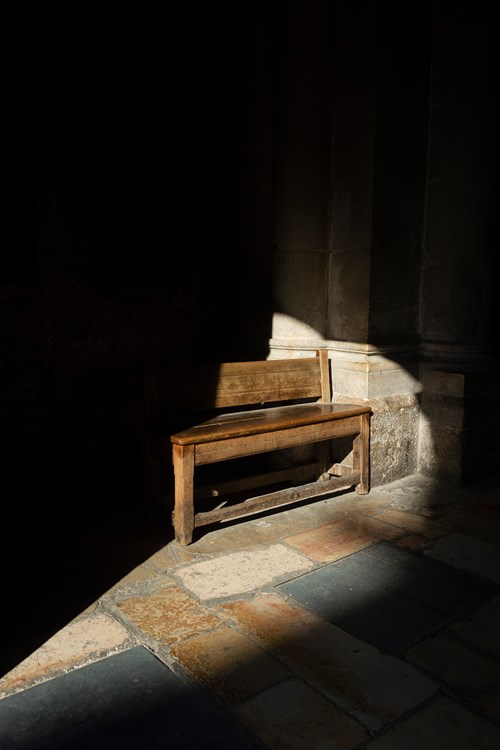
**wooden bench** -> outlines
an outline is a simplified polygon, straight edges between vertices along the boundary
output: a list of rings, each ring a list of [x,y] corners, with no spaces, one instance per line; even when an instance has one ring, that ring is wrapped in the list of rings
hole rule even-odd
[[[212,366],[179,369],[148,362],[146,368],[146,400],[149,422],[172,446],[163,445],[162,450],[171,450],[174,474],[174,499],[173,522],[176,540],[181,545],[191,544],[194,528],[323,495],[338,489],[354,486],[359,494],[369,493],[369,441],[371,408],[367,405],[331,403],[330,371],[327,350],[319,349],[315,356],[256,361],[228,362]],[[235,503],[223,502],[213,509],[195,512],[195,471],[199,466],[314,444],[315,459],[306,465],[268,470],[261,474],[234,479],[225,489],[234,493],[253,487],[271,487],[277,483],[296,481],[301,483],[247,498]],[[330,464],[330,441],[349,436],[353,465]],[[172,425],[175,412],[185,420],[186,427],[169,434],[167,425]],[[301,481],[315,470],[313,482]],[[196,414],[196,421],[186,419],[190,413]],[[218,496],[221,490],[211,491],[212,496]]]

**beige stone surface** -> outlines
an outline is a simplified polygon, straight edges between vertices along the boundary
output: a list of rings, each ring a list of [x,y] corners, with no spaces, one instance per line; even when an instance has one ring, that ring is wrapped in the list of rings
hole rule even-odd
[[[268,547],[223,555],[214,559],[188,565],[175,571],[175,576],[181,581],[182,585],[196,596],[203,600],[215,599],[233,596],[252,591],[269,584],[285,575],[296,574],[313,568],[314,564],[304,556],[279,543]]]
[[[334,701],[343,706],[368,728],[377,728],[403,714],[433,694],[436,689],[434,683],[403,662],[393,657],[384,655],[375,648],[351,636],[306,610],[291,605],[276,595],[260,595],[251,601],[241,600],[225,604],[221,608],[233,617],[240,629],[259,639],[268,650],[285,662],[290,669]]]
[[[414,534],[419,534],[429,539],[437,538],[449,533],[449,528],[443,524],[420,515],[400,510],[389,510],[377,516],[378,519],[398,527],[406,532],[410,532]]]
[[[411,550],[415,551],[421,549],[428,541],[422,536],[411,534],[410,535],[402,537],[398,540],[395,541],[395,544],[402,549]]]
[[[249,639],[229,627],[224,627],[215,631],[203,634],[177,644],[171,649],[171,653],[193,677],[213,690],[224,703],[232,703],[248,698],[252,693],[256,693],[283,679],[289,675],[288,670]]]
[[[97,613],[91,616],[75,620],[57,633],[26,659],[18,665],[0,680],[0,698],[12,692],[23,689],[30,685],[49,679],[55,675],[97,660],[117,651],[122,650],[134,644],[135,640],[119,622],[108,614]]]
[[[137,584],[143,583],[152,580],[159,573],[156,570],[145,565],[140,565],[131,571],[114,585],[106,592],[105,596],[110,596],[120,590],[132,588]]]
[[[469,648],[456,639],[445,634],[439,634],[434,637],[425,639],[409,650],[404,656],[407,660],[449,684],[461,687],[472,688],[480,688],[493,685],[500,677],[500,669],[497,661],[487,657]]]
[[[159,550],[148,558],[147,564],[159,571],[166,572],[179,564],[191,561],[197,557],[195,546],[182,546],[173,541]]]
[[[380,502],[369,495],[362,496],[357,494],[353,490],[335,494],[325,499],[318,499],[306,505],[294,505],[278,509],[264,516],[248,516],[243,524],[222,524],[213,531],[204,534],[188,548],[200,554],[213,555],[215,549],[218,555],[223,552],[231,552],[264,544],[273,543],[294,533],[315,527],[352,513],[353,507],[357,512],[374,513],[380,510]]]
[[[288,680],[267,690],[234,710],[234,714],[245,724],[251,728],[270,750],[349,750],[356,747],[362,742],[368,739],[368,734],[364,728],[341,712],[337,707],[320,694],[298,680]]]
[[[372,545],[380,541],[394,539],[404,535],[404,530],[378,520],[378,516],[374,517],[352,515],[351,517],[330,523],[286,538],[286,543],[294,547],[303,553],[320,562],[330,562]]]
[[[425,514],[431,513],[433,517],[440,509],[456,502],[459,493],[456,487],[445,485],[436,486],[436,482],[429,477],[419,473],[416,473],[402,479],[378,486],[373,486],[370,492],[370,496],[377,499],[386,508],[391,507],[406,510],[416,510],[420,513]]]
[[[500,745],[500,729],[453,700],[444,696],[438,696],[432,703],[417,714],[408,718],[393,729],[389,730],[370,744],[370,750],[449,750],[496,750]]]
[[[221,624],[221,620],[180,589],[173,587],[152,594],[125,599],[118,604],[119,609],[142,635],[159,641],[163,644],[172,644],[179,640],[213,629]]]

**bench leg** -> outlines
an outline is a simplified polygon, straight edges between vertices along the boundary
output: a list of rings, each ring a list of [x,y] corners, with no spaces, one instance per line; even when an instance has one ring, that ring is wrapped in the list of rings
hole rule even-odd
[[[331,467],[331,448],[330,441],[328,440],[317,444],[316,449],[316,459],[320,467],[320,476],[315,478],[321,480],[325,480],[330,478],[329,470]]]
[[[358,494],[367,494],[370,488],[369,465],[369,449],[370,427],[370,414],[362,414],[360,417],[360,432],[355,438],[353,442],[353,467],[360,471],[360,483],[354,488]]]
[[[191,544],[194,524],[194,445],[184,446],[173,444],[173,463],[175,482],[174,516],[173,520],[176,540],[181,545]]]

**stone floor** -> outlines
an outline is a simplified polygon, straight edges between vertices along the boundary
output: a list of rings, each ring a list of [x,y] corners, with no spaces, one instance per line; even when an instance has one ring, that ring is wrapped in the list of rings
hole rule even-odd
[[[111,749],[134,750],[209,748],[292,750],[445,750],[499,750],[500,742],[500,478],[457,489],[416,475],[359,496],[348,490],[310,503],[197,530],[194,543],[184,548],[170,541],[140,562],[0,679],[0,749],[5,750]]]

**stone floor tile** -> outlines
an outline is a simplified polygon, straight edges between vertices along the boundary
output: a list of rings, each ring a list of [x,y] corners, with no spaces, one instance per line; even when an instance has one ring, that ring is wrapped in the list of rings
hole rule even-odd
[[[309,524],[308,528],[310,528],[351,516],[353,514],[374,515],[386,509],[387,505],[376,495],[371,493],[365,495],[361,495],[355,492],[354,488],[333,496],[325,501],[329,504],[326,513],[323,518],[316,516],[316,522]]]
[[[178,545],[174,540],[152,555],[147,559],[146,564],[159,571],[164,572],[169,571],[178,565],[191,561],[197,557],[195,550],[188,546]]]
[[[155,594],[145,594],[144,596],[128,598],[118,603],[118,608],[138,630],[142,634],[159,641],[163,644],[172,644],[179,640],[210,630],[220,625],[222,621],[180,589],[175,587],[166,589]]]
[[[252,591],[270,584],[283,577],[301,573],[314,567],[314,563],[302,555],[279,544],[253,550],[223,555],[214,559],[188,565],[178,569],[174,574],[186,589],[202,600],[216,599],[233,596]]]
[[[370,743],[369,750],[440,750],[496,750],[500,745],[500,729],[492,723],[469,710],[464,705],[444,696],[439,696],[429,705]]]
[[[500,507],[488,505],[478,502],[469,505],[463,509],[458,509],[452,508],[440,518],[441,522],[456,530],[473,535],[491,543],[500,544]]]
[[[220,707],[204,688],[190,687],[144,647],[137,646],[30,688],[0,701],[0,747],[4,750],[163,750],[198,750],[203,747],[220,750],[256,750],[258,740],[245,728],[236,722],[233,715]]]
[[[215,631],[196,636],[173,646],[171,653],[191,676],[214,691],[220,700],[226,703],[239,702],[289,676],[289,671],[280,663],[270,656],[253,642],[233,629],[225,626]]]
[[[113,596],[117,591],[132,588],[137,584],[146,582],[152,580],[158,575],[158,571],[146,565],[140,565],[132,570],[132,571],[121,579],[109,589],[103,596]]]
[[[485,692],[481,697],[478,703],[481,709],[494,721],[500,725],[500,685],[497,686]]]
[[[344,519],[288,537],[284,541],[308,556],[320,562],[331,562],[383,540],[390,540],[404,535],[403,530],[390,525],[370,516],[353,515],[348,518]]]
[[[460,569],[443,563],[425,555],[425,550],[420,554],[412,554],[400,548],[396,541],[392,543],[382,543],[372,546],[364,551],[365,553],[378,558],[392,565],[403,573],[410,572],[434,582],[442,584],[451,589],[455,588],[478,602],[489,598],[498,591],[498,586],[492,582],[478,576],[474,573],[464,569]]]
[[[434,542],[429,548],[425,550],[424,554],[459,569],[471,571],[478,575],[500,584],[500,548],[495,545],[465,534],[456,532]]]
[[[410,535],[399,538],[394,541],[395,546],[396,544],[400,549],[416,551],[422,549],[426,545],[428,540],[422,536],[410,534]]]
[[[498,595],[467,618],[453,623],[452,628],[459,636],[480,649],[493,654],[500,659],[500,596]]]
[[[472,650],[452,636],[442,633],[433,637],[427,638],[411,648],[405,654],[405,660],[425,670],[437,678],[452,686],[472,690],[489,686],[500,680],[500,665],[497,661],[482,655],[476,651]]]
[[[440,506],[434,507],[430,506],[428,507],[422,507],[413,509],[414,511],[427,518],[438,521],[445,516],[448,511],[448,506]]]
[[[251,547],[285,538],[291,535],[352,515],[353,513],[374,514],[387,507],[378,498],[369,495],[360,496],[353,490],[347,490],[326,499],[321,499],[299,506],[293,506],[253,517],[246,517],[238,521],[232,520],[230,524],[221,524],[213,531],[205,532],[188,547],[200,554],[212,555],[216,553],[237,551],[244,547]]]
[[[238,521],[233,520],[230,524],[221,524],[213,531],[204,534],[191,545],[200,553],[208,554],[237,551],[244,547],[250,548],[264,543],[275,542],[279,539],[302,530],[330,521],[337,510],[331,498],[327,500],[318,500],[302,506],[291,506],[286,509],[277,510],[252,517],[245,517]]]
[[[26,659],[18,665],[0,680],[0,698],[14,691],[24,689],[28,686],[51,678],[55,675],[73,668],[97,660],[110,653],[130,647],[134,643],[134,639],[120,623],[108,614],[97,613],[74,620],[56,634]]]
[[[418,474],[360,496],[348,489],[327,497],[197,530],[192,545],[179,545],[173,540],[159,549],[159,534],[135,544],[135,528],[130,534],[134,564],[144,561],[125,576],[116,554],[123,539],[112,539],[104,559],[90,560],[89,579],[94,580],[93,566],[105,564],[108,573],[105,586],[118,582],[17,667],[0,679],[0,742],[9,735],[8,750],[75,750],[75,721],[90,722],[89,747],[99,750],[164,747],[164,736],[155,736],[156,730],[167,731],[169,748],[264,748],[280,750],[338,748],[372,750],[497,750],[500,746],[500,579],[500,497],[497,477],[488,491],[444,486]],[[408,636],[404,619],[399,620],[384,591],[418,603],[424,629],[408,650],[387,655],[374,636],[385,617],[396,635]],[[362,639],[346,620],[335,619],[343,598],[353,595],[345,587],[349,570],[357,587],[365,580],[364,607],[352,609],[352,623],[363,626]],[[120,718],[117,743],[109,745],[108,723],[98,723],[103,697]],[[213,733],[212,712],[204,707],[210,694],[225,706],[223,721]],[[139,711],[139,732],[127,732],[128,698]],[[437,629],[426,619],[428,610],[444,617],[445,627]],[[313,583],[304,601],[291,594]],[[77,629],[83,621],[97,625],[94,633]],[[395,566],[394,578],[383,573],[384,564]],[[36,735],[39,726],[52,732],[49,739]],[[380,541],[381,529],[396,536]],[[331,580],[344,585],[339,594]],[[71,742],[57,746],[58,737]],[[241,718],[228,709],[242,710]],[[423,580],[415,588],[415,575]],[[40,744],[27,744],[27,736]],[[362,560],[361,572],[354,567]]]
[[[388,523],[400,528],[406,533],[410,532],[414,534],[418,534],[428,539],[438,538],[451,532],[447,526],[417,513],[391,509],[378,515],[377,519]]]
[[[369,553],[378,549],[376,545],[367,550],[361,551],[277,586],[277,593],[290,596],[314,611],[321,617],[352,635],[393,654],[398,654],[412,644],[447,623],[451,616],[470,611],[478,602],[462,592],[426,578],[405,567],[403,561],[396,565]],[[401,552],[400,556],[405,555],[411,558],[410,554]]]
[[[381,654],[377,649],[351,636],[308,611],[293,605],[274,594],[263,594],[250,601],[241,600],[227,603],[221,606],[234,620],[240,629],[259,639],[267,650],[285,662],[290,669],[341,706],[366,727],[378,728],[397,718],[431,696],[437,688],[434,682],[394,657]]]
[[[385,507],[390,507],[408,510],[421,510],[431,509],[436,512],[439,508],[445,508],[452,504],[456,504],[461,495],[459,489],[453,486],[443,485],[436,486],[436,482],[431,478],[417,473],[387,484],[372,488],[369,494],[383,503]]]
[[[356,747],[369,737],[366,730],[338,709],[321,695],[297,680],[288,680],[267,690],[249,701],[234,709],[234,714],[258,736],[269,750],[335,750],[349,750]]]

